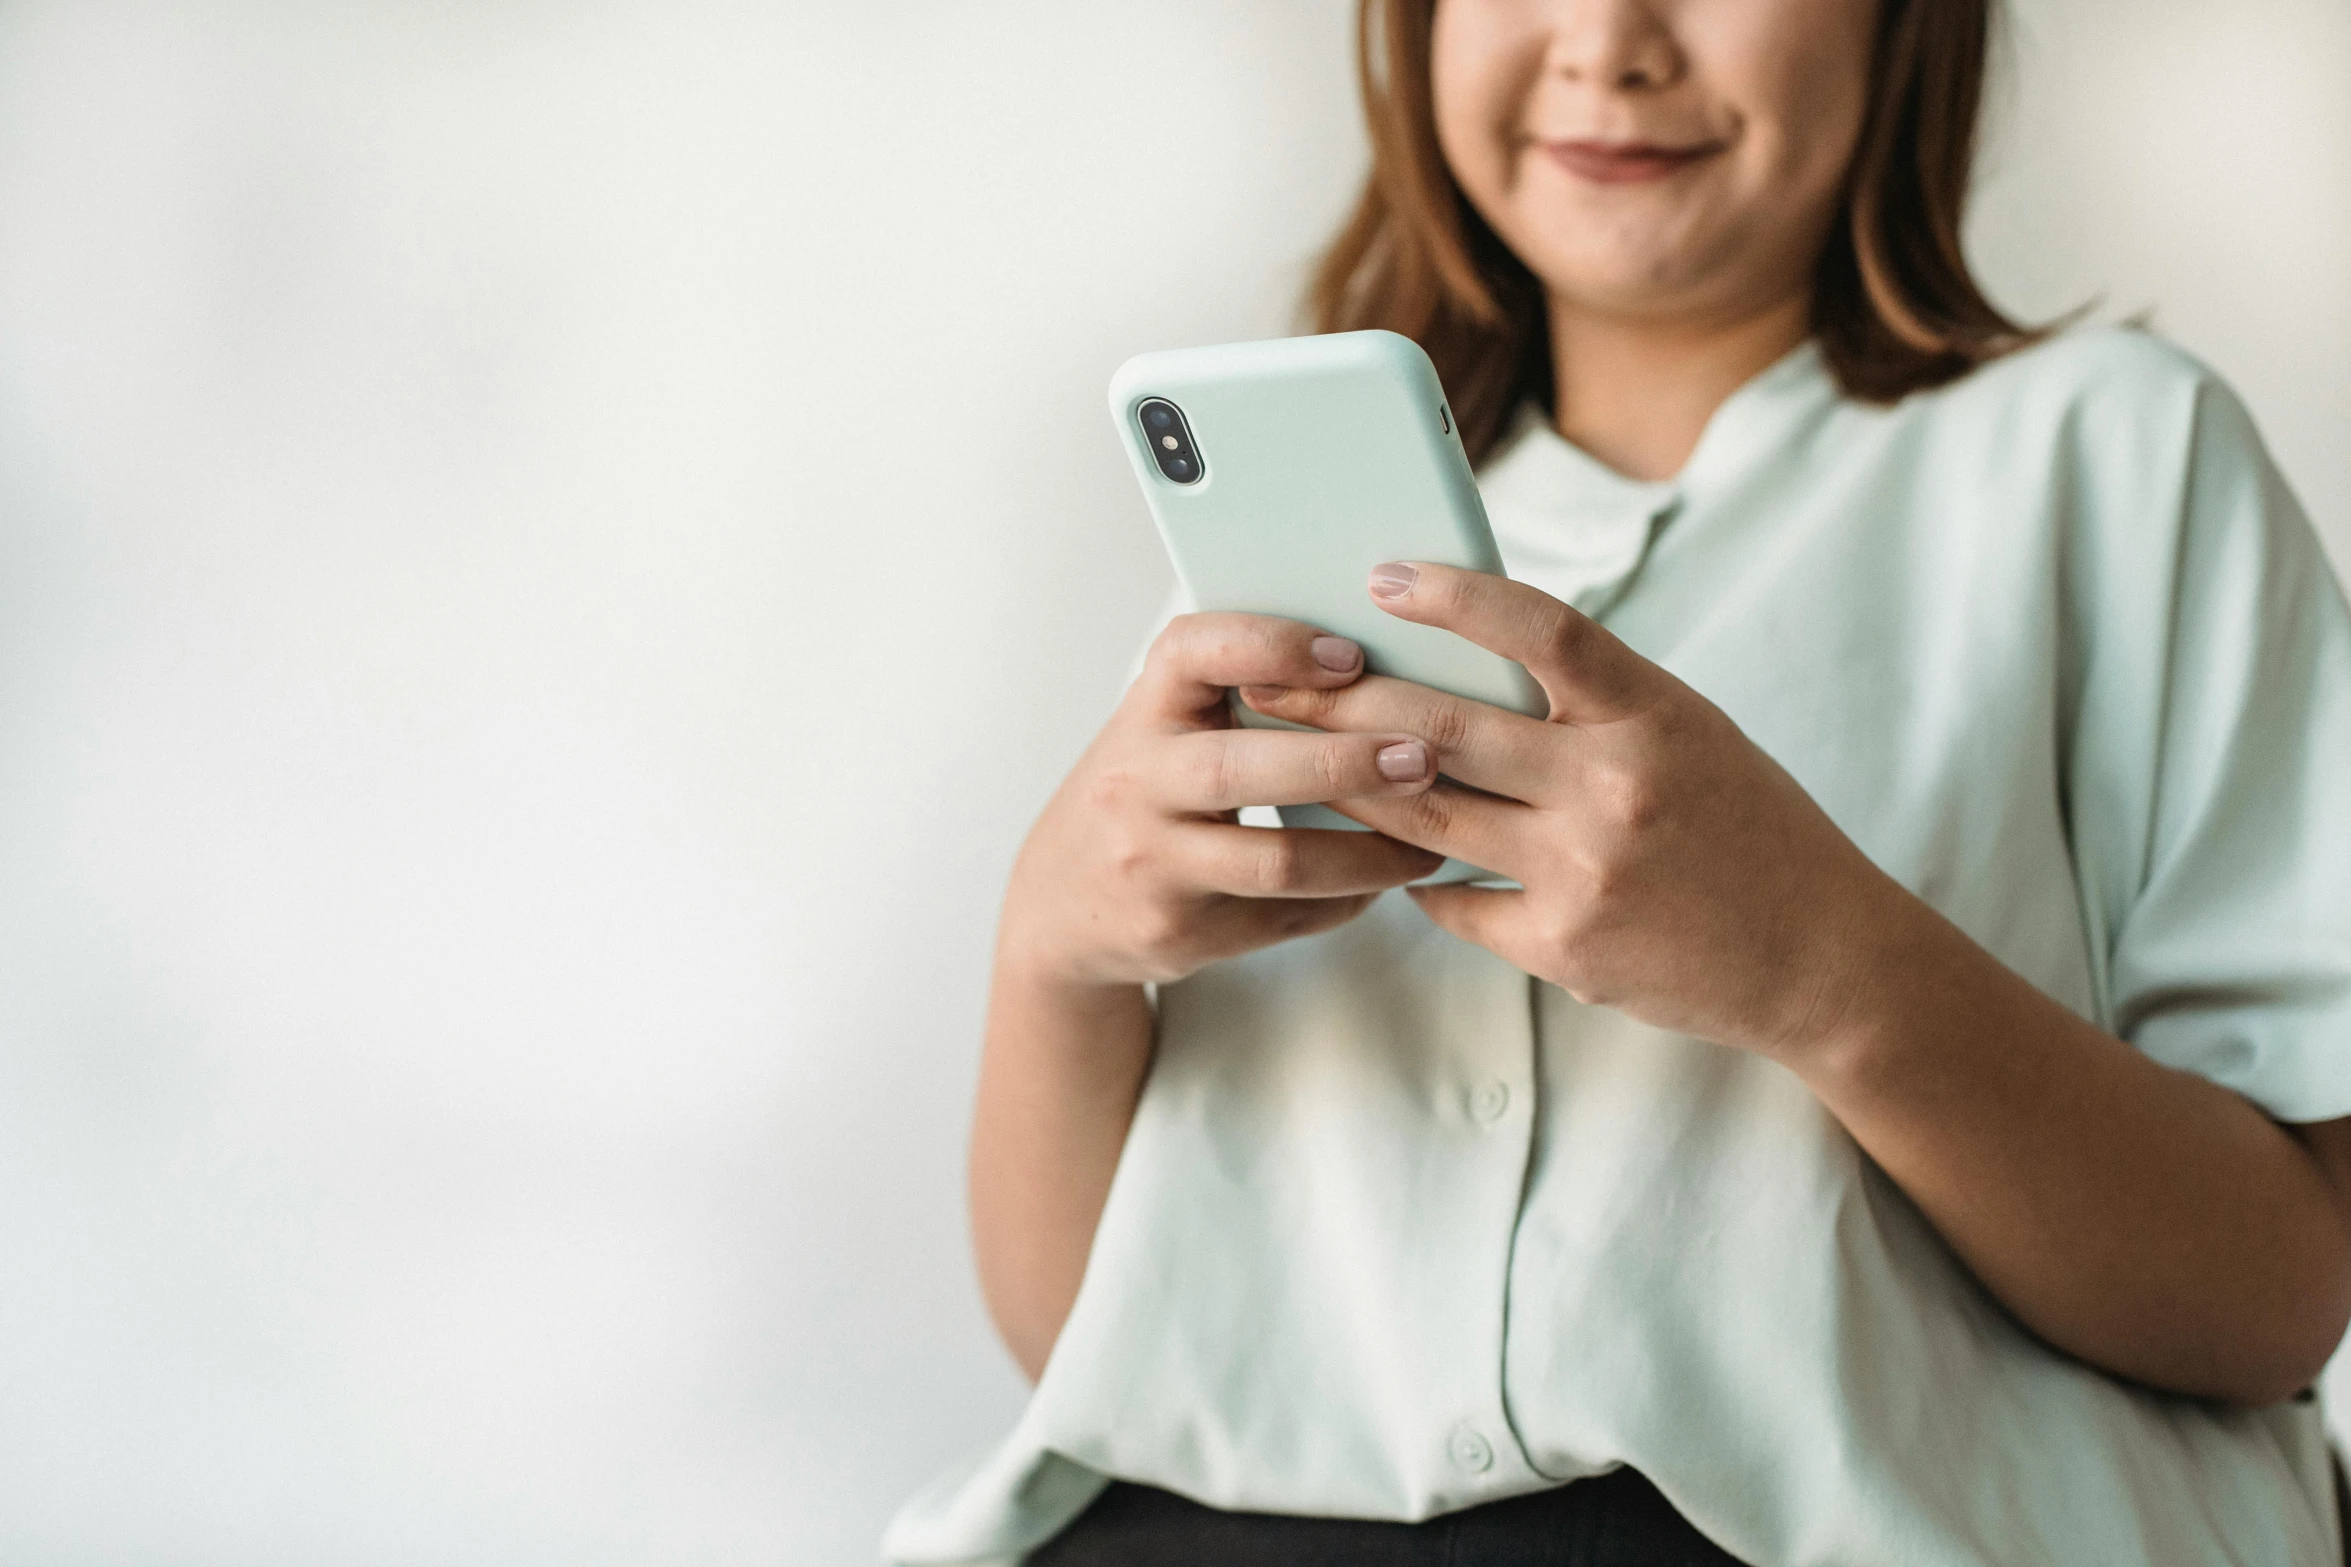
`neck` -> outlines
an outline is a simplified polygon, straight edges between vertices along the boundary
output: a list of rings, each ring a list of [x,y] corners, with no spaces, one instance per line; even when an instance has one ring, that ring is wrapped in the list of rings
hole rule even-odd
[[[1566,438],[1620,473],[1642,480],[1669,479],[1683,468],[1715,410],[1740,386],[1795,347],[1808,334],[1810,301],[1801,293],[1735,320],[1694,323],[1664,323],[1581,311],[1553,295],[1549,315],[1556,388],[1557,429]]]

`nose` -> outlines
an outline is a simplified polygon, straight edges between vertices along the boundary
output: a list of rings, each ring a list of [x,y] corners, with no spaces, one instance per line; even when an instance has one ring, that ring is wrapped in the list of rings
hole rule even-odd
[[[1579,84],[1620,91],[1651,90],[1670,85],[1684,71],[1684,57],[1670,27],[1651,0],[1569,0],[1553,8],[1556,19],[1545,63],[1547,71]]]

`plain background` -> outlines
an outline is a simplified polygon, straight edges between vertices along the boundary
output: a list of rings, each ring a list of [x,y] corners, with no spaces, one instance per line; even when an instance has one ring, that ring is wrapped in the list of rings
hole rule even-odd
[[[865,1562],[891,1505],[1011,1419],[1022,1389],[987,1333],[964,1256],[958,1176],[992,906],[1023,827],[1108,706],[1167,576],[1101,407],[1108,371],[1134,350],[1273,333],[1363,164],[1342,0],[819,4],[13,0],[0,10],[0,1562],[28,1567]],[[2351,10],[2339,0],[2036,0],[2021,7],[1973,240],[1995,293],[2028,315],[2098,296],[2108,317],[2140,310],[2242,386],[2341,562],[2351,543]]]

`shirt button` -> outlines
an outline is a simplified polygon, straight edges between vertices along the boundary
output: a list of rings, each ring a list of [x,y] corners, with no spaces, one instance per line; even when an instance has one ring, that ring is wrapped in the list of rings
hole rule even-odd
[[[1489,1443],[1475,1430],[1465,1425],[1455,1429],[1448,1440],[1448,1454],[1459,1467],[1480,1474],[1490,1468],[1493,1461],[1493,1452]]]
[[[1501,1118],[1507,1109],[1509,1101],[1509,1089],[1504,1082],[1494,1081],[1477,1088],[1470,1097],[1470,1112],[1478,1122],[1490,1125]]]

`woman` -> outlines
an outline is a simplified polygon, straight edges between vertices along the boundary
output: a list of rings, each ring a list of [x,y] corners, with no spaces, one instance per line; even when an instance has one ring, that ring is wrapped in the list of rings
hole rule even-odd
[[[1179,615],[1024,847],[1004,907],[972,1154],[973,1227],[989,1306],[1038,1392],[1009,1442],[908,1508],[888,1543],[899,1560],[1919,1563],[2330,1562],[2340,1543],[2313,1381],[2351,1314],[2351,622],[2311,534],[2232,395],[2186,357],[2134,334],[2021,332],[1976,291],[1956,244],[1986,50],[1983,0],[1366,0],[1372,186],[1318,279],[1319,324],[1413,334],[1445,374],[1513,581],[1402,561],[1370,574],[1375,601],[1525,663],[1552,696],[1548,724],[1362,673],[1358,649],[1300,624]],[[1261,832],[1235,807],[1329,799],[1377,834]],[[1385,898],[1450,853],[1510,875],[1524,890],[1450,887]],[[1228,728],[1226,690],[1320,735]]]

